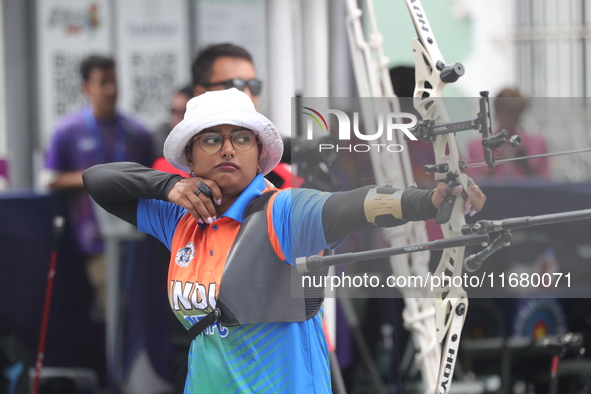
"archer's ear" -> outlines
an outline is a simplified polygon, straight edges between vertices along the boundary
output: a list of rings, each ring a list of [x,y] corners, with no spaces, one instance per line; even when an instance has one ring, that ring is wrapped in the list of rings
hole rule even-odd
[[[190,171],[193,171],[193,167],[192,152],[190,148],[186,146],[185,151],[185,156],[186,156]]]
[[[196,85],[193,87],[193,91],[194,97],[198,96],[205,93],[207,90],[204,86],[200,85]]]

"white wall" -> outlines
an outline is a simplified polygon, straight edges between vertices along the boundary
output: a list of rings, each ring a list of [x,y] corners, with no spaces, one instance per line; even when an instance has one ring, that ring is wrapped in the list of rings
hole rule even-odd
[[[464,62],[467,73],[457,82],[457,87],[468,97],[477,97],[479,91],[488,90],[493,95],[504,87],[515,84],[515,73],[512,36],[513,32],[513,0],[455,0],[454,9],[455,16],[469,18],[471,22],[472,38],[472,45],[469,55]]]

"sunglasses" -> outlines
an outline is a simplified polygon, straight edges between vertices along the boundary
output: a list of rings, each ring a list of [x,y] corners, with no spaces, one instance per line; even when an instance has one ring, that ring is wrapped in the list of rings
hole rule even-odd
[[[254,132],[247,130],[239,130],[230,135],[222,135],[216,132],[208,132],[196,135],[190,142],[188,146],[190,148],[195,140],[197,140],[201,149],[206,153],[211,154],[217,153],[222,147],[226,137],[230,139],[232,145],[236,151],[244,152],[250,150],[257,141]]]
[[[243,92],[246,86],[248,86],[253,96],[257,96],[261,93],[262,87],[262,81],[258,79],[252,79],[247,81],[239,78],[234,78],[228,80],[219,82],[207,83],[203,84],[203,86],[208,87],[219,85],[221,85],[226,89],[235,88]]]

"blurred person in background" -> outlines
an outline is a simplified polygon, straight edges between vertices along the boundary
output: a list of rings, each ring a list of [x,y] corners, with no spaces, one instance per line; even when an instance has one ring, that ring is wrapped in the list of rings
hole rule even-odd
[[[165,122],[153,133],[153,137],[156,157],[158,157],[153,164],[152,168],[162,171],[177,174],[184,176],[188,176],[188,174],[182,172],[171,165],[167,162],[162,153],[164,142],[173,128],[183,119],[185,112],[187,103],[193,96],[193,87],[188,85],[180,89],[173,94],[170,101],[170,116],[167,122]]]
[[[192,86],[188,85],[179,89],[170,97],[169,118],[158,127],[153,133],[153,139],[156,156],[162,156],[162,150],[164,142],[173,128],[183,119],[187,103],[193,96],[193,90]]]
[[[208,91],[224,90],[226,89],[235,88],[246,93],[251,99],[256,108],[258,108],[259,102],[259,96],[262,90],[262,81],[257,78],[257,74],[252,57],[247,50],[239,46],[229,43],[224,43],[209,46],[200,52],[195,59],[191,67],[194,96],[198,96]]]
[[[103,237],[93,210],[93,203],[83,185],[82,172],[93,165],[110,162],[131,161],[150,166],[154,160],[154,150],[150,133],[142,124],[116,110],[118,91],[115,62],[110,56],[90,55],[81,62],[80,71],[82,82],[82,90],[89,102],[83,109],[60,120],[53,134],[46,156],[43,177],[43,182],[51,191],[63,193],[67,200],[69,221],[74,234],[75,245],[71,245],[84,257],[88,276],[94,290],[97,316],[100,320],[104,319],[106,282],[106,267]]]
[[[515,135],[519,136],[521,140],[520,146],[513,146],[507,143],[495,150],[495,156],[497,160],[523,157],[548,153],[546,141],[543,136],[525,130],[521,123],[521,117],[528,105],[527,99],[523,97],[519,90],[514,88],[504,88],[497,95],[494,101],[495,117],[492,124],[494,134],[507,130],[507,139]],[[521,160],[500,164],[494,168],[483,167],[469,168],[466,172],[477,180],[487,178],[522,179],[526,177],[536,177],[548,179],[550,175],[548,158],[538,158]],[[479,136],[469,143],[469,158],[471,163],[484,162],[484,155],[482,145],[482,138]]]

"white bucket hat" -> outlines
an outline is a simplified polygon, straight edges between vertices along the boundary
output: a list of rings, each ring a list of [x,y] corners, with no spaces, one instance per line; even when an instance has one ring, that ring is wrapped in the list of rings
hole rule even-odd
[[[261,174],[266,175],[279,163],[283,153],[283,142],[281,136],[272,122],[257,111],[248,95],[232,87],[232,89],[217,91],[210,91],[193,98],[188,102],[184,118],[171,132],[164,143],[164,155],[167,161],[176,168],[189,173],[189,165],[185,152],[185,148],[193,137],[201,131],[210,127],[226,124],[247,128],[253,131],[262,145],[260,160]]]

